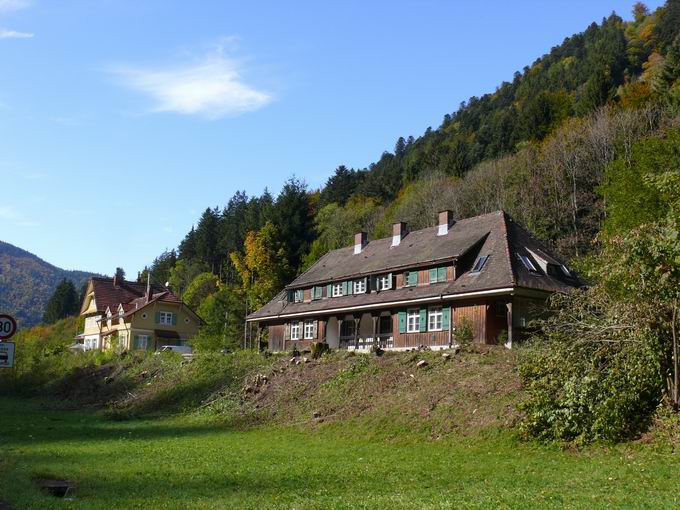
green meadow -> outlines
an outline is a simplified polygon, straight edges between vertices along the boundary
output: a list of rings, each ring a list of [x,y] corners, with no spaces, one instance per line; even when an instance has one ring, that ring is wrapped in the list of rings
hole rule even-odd
[[[397,440],[371,438],[361,421],[347,421],[305,431],[271,425],[239,430],[204,417],[190,416],[112,421],[99,413],[53,409],[43,401],[0,398],[2,433],[0,460],[0,500],[11,509],[116,509],[139,508],[178,509],[332,509],[566,508],[680,508],[679,484],[680,456],[667,445],[656,443],[569,450],[518,441],[508,432],[491,432],[474,437],[448,437],[440,441],[402,436]],[[37,488],[36,479],[72,480],[76,488],[66,499],[51,497]]]

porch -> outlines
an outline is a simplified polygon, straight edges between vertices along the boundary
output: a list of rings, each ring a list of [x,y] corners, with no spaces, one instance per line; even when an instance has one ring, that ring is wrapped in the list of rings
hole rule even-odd
[[[390,349],[394,347],[393,324],[392,313],[387,312],[352,314],[331,317],[327,319],[324,330],[325,334],[324,340],[331,348],[364,351],[368,351],[372,348]]]

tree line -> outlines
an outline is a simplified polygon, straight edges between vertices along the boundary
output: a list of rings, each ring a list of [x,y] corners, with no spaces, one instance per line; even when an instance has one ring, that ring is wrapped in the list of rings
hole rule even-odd
[[[270,300],[288,282],[328,251],[351,243],[353,233],[363,229],[373,238],[388,235],[393,221],[408,221],[414,229],[434,224],[437,210],[449,207],[459,219],[503,208],[566,258],[581,260],[599,249],[598,237],[609,211],[599,188],[609,167],[630,161],[633,145],[645,137],[655,136],[677,123],[680,64],[680,0],[670,0],[652,13],[640,2],[633,7],[633,20],[625,21],[614,14],[567,39],[491,93],[465,102],[454,113],[445,115],[439,128],[428,128],[422,136],[399,138],[392,152],[385,152],[377,162],[359,170],[339,166],[320,190],[310,190],[302,179],[290,178],[276,196],[266,190],[258,197],[239,191],[222,207],[208,207],[177,248],[161,253],[137,278],[168,285],[190,302],[207,322],[203,333],[215,346],[237,346],[243,342],[245,314]]]

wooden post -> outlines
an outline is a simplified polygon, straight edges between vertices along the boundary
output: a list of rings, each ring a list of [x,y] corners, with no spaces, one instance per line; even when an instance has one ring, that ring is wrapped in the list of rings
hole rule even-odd
[[[354,317],[355,328],[354,339],[355,349],[359,348],[358,347],[359,329],[361,318],[357,319],[358,318]]]
[[[341,339],[342,324],[344,321],[344,319],[340,318],[337,319],[338,340],[338,347],[341,347],[342,340]]]
[[[373,343],[374,347],[379,347],[378,328],[379,315],[372,314],[373,328]]]
[[[505,346],[508,348],[512,348],[513,342],[513,307],[512,296],[507,304],[506,302],[507,314],[508,338]]]

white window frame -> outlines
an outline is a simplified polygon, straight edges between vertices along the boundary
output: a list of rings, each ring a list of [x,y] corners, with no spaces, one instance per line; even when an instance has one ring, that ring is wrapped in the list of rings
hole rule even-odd
[[[309,340],[314,338],[313,334],[314,332],[314,320],[309,320],[309,319],[304,321],[304,338],[305,340]]]
[[[332,286],[332,297],[340,297],[343,295],[342,290],[342,282],[338,282],[340,283],[333,283]]]
[[[300,336],[300,322],[298,321],[292,321],[290,324],[290,338],[292,341],[296,341],[301,339]]]
[[[293,303],[299,303],[304,301],[304,290],[299,289],[295,289],[293,293],[294,297],[293,301],[295,302]]]
[[[520,259],[525,267],[527,269],[531,272],[533,272],[537,273],[538,271],[537,267],[535,265],[531,259],[528,255],[520,254],[519,255]]]
[[[151,337],[150,335],[137,335],[138,344],[137,348],[139,349],[146,350],[148,349],[150,345]]]
[[[172,325],[172,321],[174,313],[165,311],[160,311],[159,314],[159,324],[166,325]]]
[[[408,333],[416,333],[420,332],[420,309],[407,309],[407,315],[406,320],[407,318],[406,331]]]
[[[366,293],[366,280],[364,279],[358,279],[353,282],[353,294],[361,294]]]
[[[392,283],[391,278],[389,274],[384,275],[380,276],[377,279],[377,284],[378,290],[382,291],[383,290],[387,290],[391,289]]]
[[[428,309],[428,331],[443,331],[443,314],[442,307],[432,307]]]

